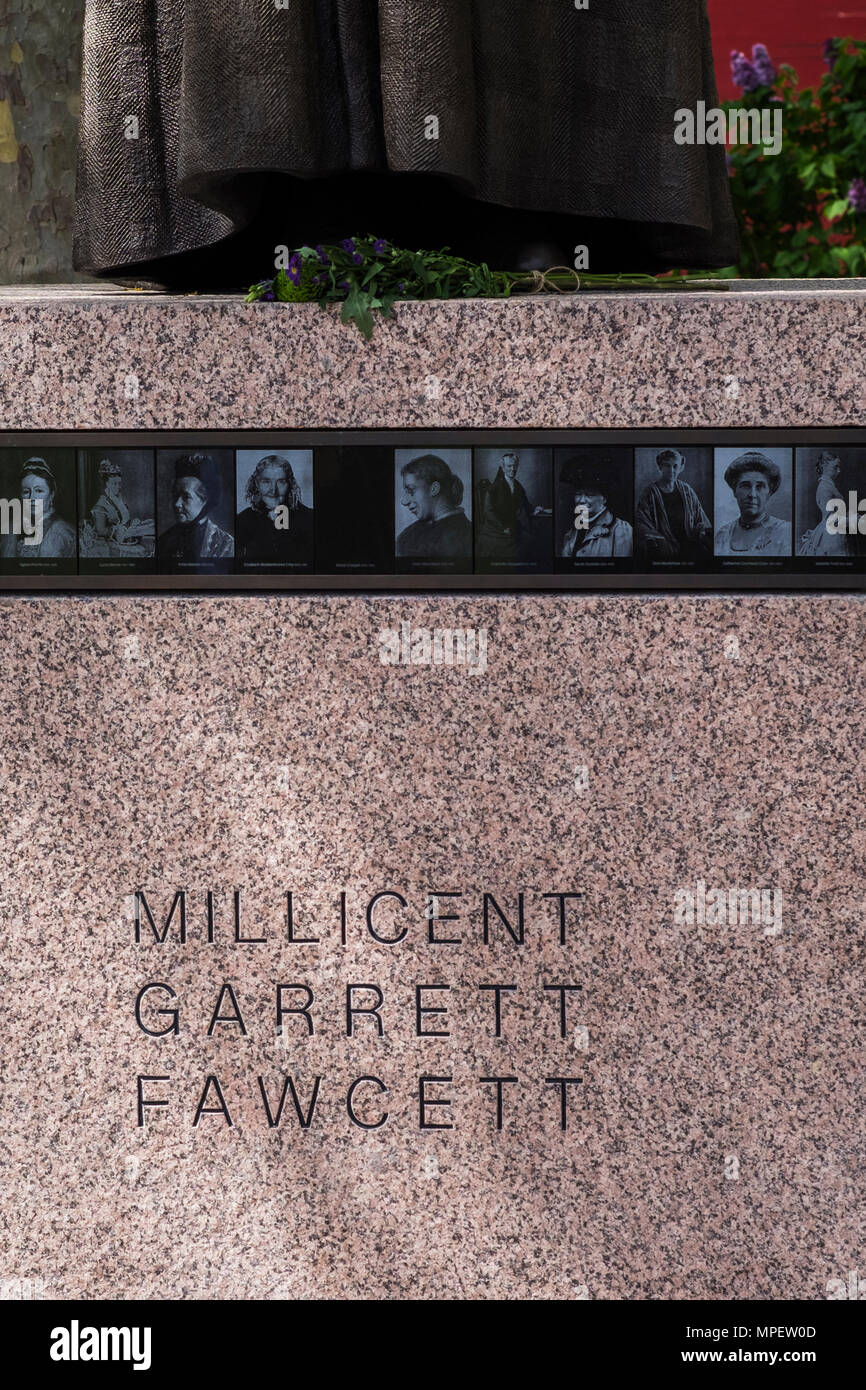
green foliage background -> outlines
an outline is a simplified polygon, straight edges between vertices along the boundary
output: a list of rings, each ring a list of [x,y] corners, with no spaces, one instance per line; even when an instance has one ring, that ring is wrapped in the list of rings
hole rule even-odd
[[[765,156],[760,146],[735,146],[730,149],[731,187],[740,228],[742,249],[740,262],[723,275],[754,277],[830,277],[866,274],[866,213],[857,212],[847,196],[853,180],[866,177],[866,42],[839,39],[834,63],[816,88],[797,89],[797,73],[788,66],[781,67],[775,84],[744,93],[737,101],[725,103],[725,109],[763,107],[780,100],[783,110],[783,136],[781,152],[776,156]]]

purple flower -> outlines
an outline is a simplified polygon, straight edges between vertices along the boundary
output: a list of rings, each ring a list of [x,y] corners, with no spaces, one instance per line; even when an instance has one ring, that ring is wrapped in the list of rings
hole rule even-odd
[[[317,286],[320,282],[319,276],[314,276],[312,279],[312,284],[316,284]]]
[[[401,294],[405,292],[406,287],[405,282],[400,282],[397,287],[397,291]]]
[[[355,243],[353,238],[343,239],[341,244],[344,251],[349,254],[355,254]]]
[[[380,256],[384,254],[388,245],[384,239],[379,238],[374,241],[373,246],[373,250],[376,255]]]
[[[329,258],[322,245],[318,243],[315,248],[319,261],[324,265],[329,264]]]
[[[838,40],[834,38],[829,38],[824,41],[823,48],[823,61],[832,72],[838,55]]]
[[[289,279],[294,286],[299,286],[301,282],[302,268],[302,261],[299,254],[294,253],[290,258],[287,274]]]
[[[747,59],[743,53],[732,49],[730,56],[731,74],[733,82],[745,92],[754,91],[761,85],[761,80],[752,63]]]
[[[343,280],[338,283],[338,288],[346,290],[351,289],[348,281]]]
[[[729,174],[733,171],[733,159],[730,153],[726,151],[725,156],[726,166]]]
[[[276,296],[273,291],[267,291],[263,297],[267,301],[275,301]]]
[[[861,176],[853,180],[848,191],[848,200],[852,208],[859,213],[866,213],[866,181]]]
[[[777,74],[767,49],[763,44],[758,43],[752,46],[752,66],[759,79],[761,85],[772,86],[776,79]]]
[[[360,253],[356,252],[352,256],[352,260],[354,264],[359,265],[363,265],[363,257]]]

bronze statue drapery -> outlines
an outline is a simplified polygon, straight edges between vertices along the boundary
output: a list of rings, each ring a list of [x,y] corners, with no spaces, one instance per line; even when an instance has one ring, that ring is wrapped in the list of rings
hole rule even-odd
[[[722,147],[674,143],[674,112],[717,102],[705,0],[592,0],[585,11],[566,0],[123,0],[87,0],[75,260],[103,274],[150,269],[159,279],[197,267],[229,280],[266,272],[276,243],[292,245],[368,231],[418,248],[439,246],[511,266],[526,241],[589,246],[590,270],[723,266],[737,259],[737,238]],[[268,260],[250,264],[251,248]]]

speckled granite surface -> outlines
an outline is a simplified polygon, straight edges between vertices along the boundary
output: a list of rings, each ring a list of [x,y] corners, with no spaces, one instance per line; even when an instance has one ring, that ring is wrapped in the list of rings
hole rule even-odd
[[[316,306],[245,305],[238,299],[99,292],[0,291],[0,429],[374,428],[843,426],[863,423],[866,364],[866,289],[820,289],[799,281],[788,289],[597,294],[570,297],[400,305],[391,321],[378,324],[372,345]],[[128,377],[137,377],[137,398],[128,397]]]
[[[20,597],[0,599],[0,733],[4,771],[0,1132],[2,1278],[40,1280],[47,1297],[825,1298],[829,1282],[866,1267],[862,1184],[864,1076],[854,1043],[862,1016],[864,599],[857,596],[751,597]],[[862,425],[864,290],[793,289],[401,307],[370,346],[316,309],[85,291],[0,293],[0,429]],[[487,630],[487,671],[380,665],[378,631],[402,624]],[[699,884],[781,892],[775,924],[701,925],[675,921],[675,893]],[[130,893],[142,886],[162,922],[177,888],[189,892],[189,942],[135,945]],[[526,945],[483,944],[479,903],[487,890],[513,918],[517,893],[526,892]],[[347,983],[379,985],[386,1036],[344,1029]],[[177,991],[143,1005],[151,1028],[159,1006],[178,1005],[181,1035],[151,1039],[134,1022],[136,993],[155,980]],[[276,1036],[276,986],[304,981],[315,991],[313,1038],[298,1015]],[[423,1002],[449,1008],[450,1038],[415,1038],[415,985],[448,985]],[[403,894],[406,910],[382,909],[383,935],[406,921],[408,938],[388,947],[366,933],[364,904],[385,889]],[[269,1129],[257,1077],[275,1112],[285,1075],[295,1078],[302,1110],[322,1077],[311,1126],[302,1130],[289,1095],[279,1127]],[[459,947],[429,944],[424,904],[433,891],[461,920],[436,929],[467,938]],[[429,1091],[454,1103],[426,1113],[453,1130],[419,1130],[418,1076],[453,1076]],[[563,948],[547,891],[587,895]],[[359,1114],[386,1125],[365,1131],[348,1120],[347,1088],[360,1075],[380,1076],[389,1092],[357,1091]],[[208,1074],[218,1076],[232,1121],[196,1113]],[[136,1126],[136,1075],[168,1075],[144,1093],[170,1101]],[[229,981],[247,1029],[210,1020]],[[321,936],[318,946],[286,942],[284,893],[294,891],[296,934]],[[575,1076],[565,1133],[551,1076]],[[232,890],[242,890],[242,933],[265,942],[232,944]],[[478,1077],[505,1075],[502,1132],[495,1130],[495,1094]],[[551,984],[573,983],[563,1039]],[[502,996],[503,1038],[484,982],[517,985]],[[207,889],[215,891],[215,944],[205,941]],[[347,890],[347,945],[340,943],[339,891]]]
[[[862,1000],[864,861],[862,774],[864,603],[863,598],[243,598],[0,599],[4,986],[0,1148],[6,1219],[0,1238],[4,1275],[43,1279],[46,1296],[271,1297],[825,1298],[828,1281],[864,1267]],[[402,623],[487,629],[488,671],[381,666],[376,634]],[[698,883],[781,890],[781,929],[676,924],[673,893]],[[128,895],[140,885],[163,914],[176,887],[190,890],[189,942],[136,947]],[[156,979],[178,992],[181,1037],[147,1038],[133,1021],[136,991]],[[315,989],[316,1036],[275,1037],[275,986],[304,980]],[[362,903],[385,888],[405,895],[408,939],[392,947],[365,938]],[[526,891],[526,946],[481,942],[478,904],[485,889],[509,908]],[[372,1132],[352,1127],[346,1113],[346,1086],[365,1073],[387,1082],[388,1124]],[[273,1106],[289,1071],[306,1106],[313,1077],[324,1077],[312,1127],[301,1132],[289,1098],[280,1129],[268,1130],[255,1077],[263,1075]],[[345,1036],[345,984],[379,983],[387,1036]],[[450,1039],[415,1039],[414,985],[450,982]],[[418,1131],[417,1077],[452,1074],[452,1131]],[[429,946],[422,904],[430,890],[465,892],[440,908],[460,912],[463,946]],[[136,1129],[135,1074],[168,1074],[169,1108]],[[585,890],[581,920],[562,949],[546,891]],[[235,1127],[212,1115],[192,1123],[207,1073],[219,1076]],[[223,982],[231,981],[249,1033],[208,1023]],[[824,399],[843,418],[844,378],[828,381],[823,364],[802,409]],[[243,889],[243,934],[269,936],[263,945],[226,944],[233,888]],[[280,941],[287,888],[297,893],[296,933],[324,937],[317,947]],[[518,985],[502,1002],[504,1038],[494,1038],[492,997],[475,989],[483,981]],[[551,1075],[579,1076],[562,1134]],[[558,1000],[542,984],[581,983],[568,1005],[568,1037],[558,1037]],[[515,1075],[497,1134],[488,1075]],[[655,382],[674,380],[669,354],[651,352],[649,324],[645,356]],[[206,889],[217,891],[216,945],[203,941]],[[348,889],[348,946],[340,946],[337,893]],[[641,382],[636,395],[670,405],[671,388]],[[539,362],[544,414],[576,408],[548,396]],[[74,398],[79,422],[101,409],[84,394]],[[358,1109],[375,1119],[381,1098],[367,1088]],[[212,371],[229,381],[218,334]],[[852,344],[858,341],[857,315],[843,306]]]

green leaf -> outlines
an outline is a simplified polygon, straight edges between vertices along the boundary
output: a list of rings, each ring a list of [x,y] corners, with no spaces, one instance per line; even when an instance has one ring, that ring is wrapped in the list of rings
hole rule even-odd
[[[288,302],[290,298],[290,282],[284,270],[280,269],[275,276],[273,284],[273,291],[278,301],[283,302]]]
[[[351,285],[341,311],[341,321],[345,324],[354,321],[359,329],[366,338],[371,338],[373,333],[373,321],[369,306],[369,297],[356,283]]]
[[[824,215],[828,220],[835,220],[841,217],[851,209],[849,203],[847,199],[837,199],[827,204],[823,209]]]
[[[866,249],[860,244],[855,243],[844,247],[838,246],[833,247],[833,254],[843,260],[849,270],[853,270],[854,266],[866,256]]]

